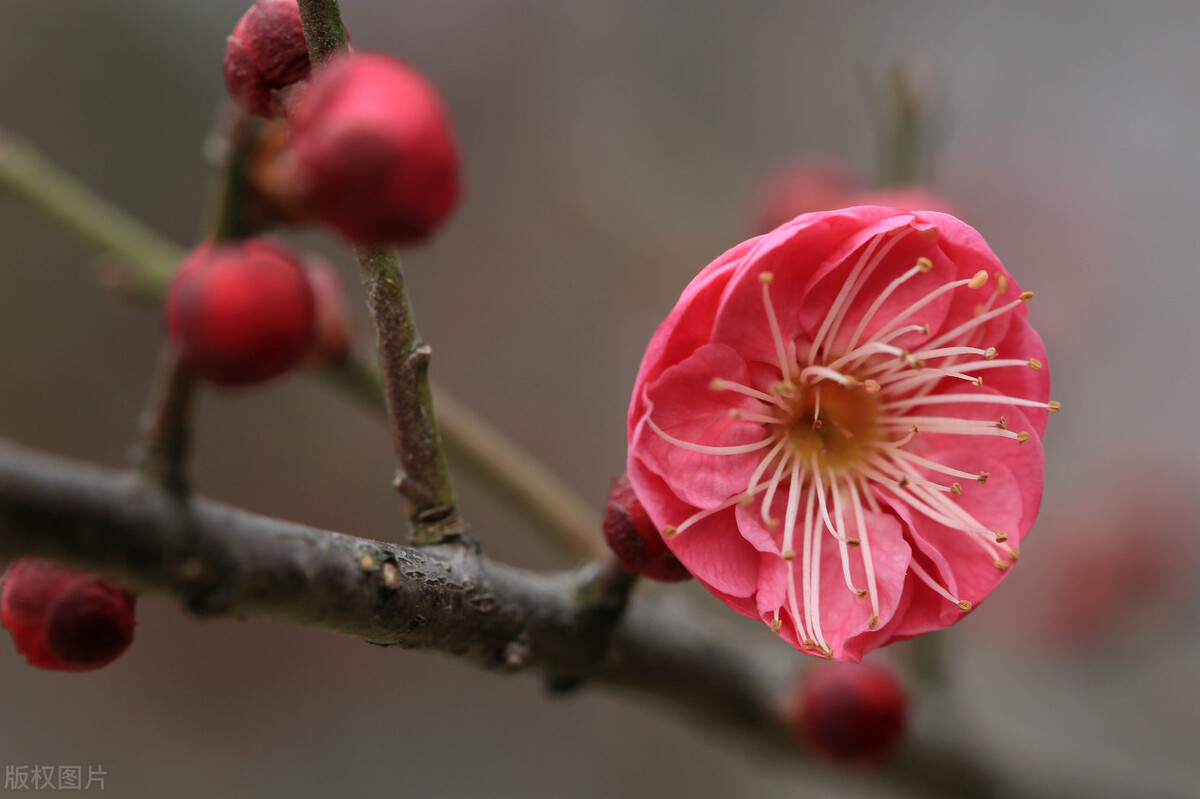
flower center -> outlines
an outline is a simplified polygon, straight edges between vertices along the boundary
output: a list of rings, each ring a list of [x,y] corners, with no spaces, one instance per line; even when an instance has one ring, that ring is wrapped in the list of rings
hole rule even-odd
[[[780,395],[787,405],[782,423],[790,447],[804,464],[815,460],[819,468],[843,472],[862,461],[865,448],[879,438],[878,418],[880,410],[876,397],[868,394],[863,385],[844,386],[832,381],[821,381]]]

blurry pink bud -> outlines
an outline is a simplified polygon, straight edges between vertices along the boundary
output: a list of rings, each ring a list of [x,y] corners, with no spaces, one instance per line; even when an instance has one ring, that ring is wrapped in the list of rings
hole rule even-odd
[[[862,179],[854,169],[841,160],[827,156],[811,156],[806,159],[779,167],[769,173],[753,192],[748,214],[751,233],[757,235],[766,233],[802,214],[858,206],[874,205],[914,211],[931,211],[959,215],[954,206],[942,196],[920,185],[907,185],[882,188],[864,188]]]
[[[892,672],[883,668],[858,664],[830,664],[807,669],[803,675],[798,699],[791,721],[795,730],[816,753],[830,759],[861,764],[875,764],[886,760],[904,739],[908,727],[909,705],[907,691]]]
[[[0,578],[3,594],[0,598],[0,621],[10,632],[18,649],[32,665],[43,669],[80,672],[101,668],[119,657],[131,644],[135,623],[135,598],[118,585],[100,577],[76,572],[51,561],[33,557],[24,557],[14,562]]]
[[[341,277],[334,266],[322,258],[310,255],[304,259],[304,266],[313,290],[315,301],[315,334],[308,356],[309,361],[318,364],[332,363],[344,359],[349,351],[351,339],[351,316]]]
[[[852,167],[839,159],[828,156],[811,156],[771,170],[759,183],[752,195],[748,216],[751,234],[756,235],[767,233],[803,213],[828,210],[858,203],[848,203],[845,199],[860,189],[863,180]]]
[[[919,185],[903,185],[884,188],[869,189],[853,193],[847,197],[846,205],[878,205],[913,211],[933,211],[958,216],[962,216],[952,203],[938,193]]]
[[[297,188],[310,212],[320,221],[356,243],[405,245],[422,242],[444,223],[457,204],[460,192],[457,146],[443,102],[434,86],[416,70],[386,55],[364,54],[338,58],[317,72],[308,91],[299,98],[290,114]]]

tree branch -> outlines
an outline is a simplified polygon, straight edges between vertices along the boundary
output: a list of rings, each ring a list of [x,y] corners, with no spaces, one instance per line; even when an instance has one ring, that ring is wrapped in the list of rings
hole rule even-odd
[[[675,710],[736,733],[758,751],[805,763],[780,712],[797,676],[799,657],[783,648],[741,647],[686,609],[640,601],[620,618],[629,577],[617,568],[590,566],[578,571],[544,574],[506,567],[458,545],[414,548],[344,535],[258,515],[197,497],[186,501],[127,472],[112,472],[40,453],[0,440],[0,562],[26,553],[46,556],[112,577],[131,588],[170,595],[196,614],[282,621],[354,636],[379,645],[441,651],[498,671],[536,670],[549,676],[551,688],[570,688],[587,679],[654,698]],[[867,778],[912,786],[924,796],[994,796],[996,778],[964,748],[917,736],[894,766],[870,774]]]
[[[455,541],[478,547],[458,509],[435,418],[428,371],[431,349],[420,337],[405,287],[399,256],[393,247],[358,245],[355,249],[369,309],[377,334],[377,351],[395,452],[402,469],[394,485],[408,502],[410,527],[409,541],[416,546],[426,546]],[[310,59],[314,68],[348,48],[337,0],[300,0],[300,14]]]
[[[469,542],[470,538],[457,506],[435,419],[428,372],[431,349],[420,338],[407,294],[398,256],[393,248],[358,246],[356,251],[368,303],[377,335],[378,356],[395,452],[402,469],[395,486],[409,503],[410,543],[419,546],[432,545],[447,541]]]
[[[274,619],[355,636],[376,644],[448,652],[489,668],[512,668],[509,645],[521,641],[527,650],[520,665],[567,674],[582,674],[591,668],[579,658],[587,637],[597,635],[597,624],[584,622],[612,597],[589,604],[577,600],[599,577],[595,566],[573,573],[540,575],[500,566],[462,547],[409,548],[330,532],[257,515],[203,499],[186,500],[142,480],[133,472],[110,472],[42,454],[0,440],[0,560],[31,552],[107,574],[132,589],[170,594],[198,614]]]

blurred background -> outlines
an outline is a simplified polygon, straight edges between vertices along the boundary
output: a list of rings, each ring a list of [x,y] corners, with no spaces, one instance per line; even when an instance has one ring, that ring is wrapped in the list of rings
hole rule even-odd
[[[1028,784],[1085,774],[1090,795],[1184,797],[1200,794],[1200,628],[1196,523],[1200,431],[1196,365],[1200,184],[1200,6],[1190,0],[1130,4],[1111,0],[1028,3],[893,2],[665,3],[462,0],[447,3],[341,2],[356,47],[393,53],[419,66],[441,87],[458,127],[465,163],[466,203],[433,244],[404,258],[421,331],[434,348],[434,377],[553,467],[598,509],[624,460],[624,416],[642,348],[694,272],[751,233],[748,208],[760,182],[781,164],[811,155],[838,158],[868,176],[874,168],[874,121],[865,86],[882,84],[896,59],[914,66],[938,107],[936,138],[925,177],[985,237],[1023,286],[1037,292],[1030,316],[1046,340],[1060,413],[1049,425],[1045,509],[1010,580],[967,622],[947,634],[954,690],[977,745]],[[136,645],[113,666],[87,676],[36,671],[0,639],[0,764],[100,765],[115,796],[313,796],[374,794],[412,797],[821,796],[828,787],[805,772],[758,759],[694,724],[597,688],[552,700],[534,678],[488,675],[439,655],[376,649],[351,639],[261,622],[199,621],[159,598],[142,602]],[[220,67],[225,41],[247,0],[137,2],[133,0],[5,0],[0,6],[0,128],[21,134],[86,183],[183,245],[196,240],[208,177],[200,152],[224,92]],[[0,437],[109,466],[122,465],[163,334],[157,314],[117,301],[90,281],[96,256],[70,234],[6,195],[0,201]],[[381,424],[302,375],[243,393],[207,392],[200,403],[193,477],[200,492],[249,509],[369,537],[397,540],[403,508],[390,486],[393,454]],[[570,566],[474,480],[458,472],[461,499],[490,556],[536,569]],[[308,234],[299,240],[334,257],[356,293],[353,263],[338,243]]]

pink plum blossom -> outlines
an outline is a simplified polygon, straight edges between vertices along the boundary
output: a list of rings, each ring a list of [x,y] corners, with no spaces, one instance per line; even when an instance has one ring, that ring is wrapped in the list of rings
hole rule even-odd
[[[854,662],[878,646],[948,627],[995,589],[1016,559],[1041,503],[1044,463],[1041,441],[1053,403],[1043,344],[1026,319],[1031,292],[1023,292],[975,230],[947,214],[862,206],[803,215],[722,255],[694,279],[650,342],[636,381],[629,416],[628,478],[671,551],[701,583],[732,609],[763,622],[790,644],[812,655]]]

